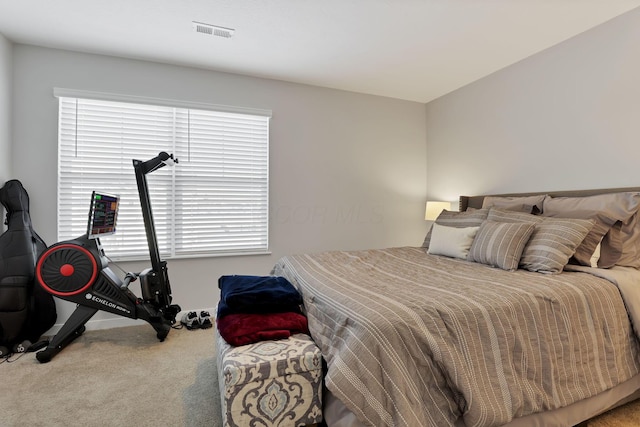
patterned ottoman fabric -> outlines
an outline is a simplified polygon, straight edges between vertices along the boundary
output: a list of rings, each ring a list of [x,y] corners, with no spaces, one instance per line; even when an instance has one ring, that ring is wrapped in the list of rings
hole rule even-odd
[[[296,334],[287,339],[264,341],[237,347],[229,345],[216,331],[217,341],[217,358],[219,373],[219,384],[222,403],[223,425],[233,427],[255,426],[266,427],[290,427],[311,425],[322,421],[322,361],[320,351],[308,335]]]

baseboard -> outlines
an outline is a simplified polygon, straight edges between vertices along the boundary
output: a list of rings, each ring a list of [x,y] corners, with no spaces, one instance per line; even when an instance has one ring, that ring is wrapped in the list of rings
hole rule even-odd
[[[131,326],[146,324],[145,321],[138,319],[132,319],[118,316],[116,317],[101,319],[91,319],[86,324],[86,330],[97,330]],[[215,317],[216,309],[214,308],[202,308],[198,309],[181,310],[176,317],[176,323],[180,323],[180,321],[184,315],[189,312],[194,311],[199,314],[202,311],[208,311],[212,318],[212,322]],[[53,336],[63,327],[64,322],[60,323],[57,323],[44,334],[46,336]]]

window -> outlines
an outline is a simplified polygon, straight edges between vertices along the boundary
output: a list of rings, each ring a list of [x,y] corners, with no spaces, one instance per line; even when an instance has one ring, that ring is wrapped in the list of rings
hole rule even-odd
[[[268,152],[270,112],[261,110],[249,111],[226,108],[192,108],[182,105],[169,106],[159,102],[128,102],[141,99],[118,96],[114,99],[96,99],[91,96],[71,96],[79,93],[56,88],[59,104],[58,212],[58,240],[66,240],[82,236],[86,231],[90,199],[93,190],[118,194],[121,198],[116,234],[102,238],[102,243],[110,257],[121,259],[140,259],[148,257],[148,248],[132,161],[150,159],[162,151],[173,153],[178,160],[177,165],[156,170],[147,177],[159,249],[162,257],[180,257],[225,254],[258,253],[268,251]]]

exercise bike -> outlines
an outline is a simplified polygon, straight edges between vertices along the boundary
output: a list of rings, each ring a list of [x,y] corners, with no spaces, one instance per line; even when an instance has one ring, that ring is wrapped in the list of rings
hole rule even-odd
[[[122,281],[109,267],[109,263],[98,237],[114,233],[120,196],[93,191],[90,207],[87,233],[75,239],[57,243],[47,248],[38,259],[36,266],[36,277],[40,285],[48,292],[59,298],[77,303],[76,309],[58,332],[49,342],[46,348],[35,355],[42,364],[48,362],[65,347],[85,331],[85,324],[97,311],[101,310],[134,319],[141,319],[149,323],[155,330],[160,341],[164,341],[181,309],[178,305],[173,305],[166,261],[160,259],[148,189],[146,175],[165,166],[174,164],[179,161],[165,152],[161,152],[155,157],[146,161],[133,160],[134,168],[152,266],[139,273],[127,273]],[[137,297],[129,288],[130,283],[140,278],[142,298]]]

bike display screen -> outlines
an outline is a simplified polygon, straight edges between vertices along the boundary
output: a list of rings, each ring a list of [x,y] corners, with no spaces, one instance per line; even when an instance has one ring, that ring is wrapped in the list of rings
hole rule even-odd
[[[88,221],[87,234],[88,238],[97,238],[101,236],[113,234],[116,232],[116,225],[119,202],[119,196],[111,194],[101,193],[94,191],[92,195]]]

